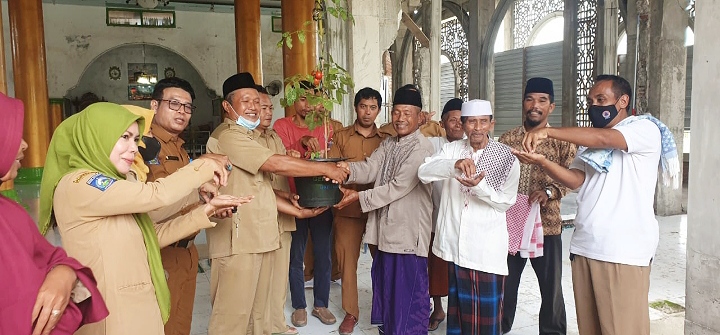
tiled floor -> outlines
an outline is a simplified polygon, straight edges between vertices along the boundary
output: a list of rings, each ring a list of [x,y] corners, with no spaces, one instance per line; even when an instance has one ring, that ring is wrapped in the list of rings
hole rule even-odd
[[[660,228],[660,242],[652,269],[649,301],[667,300],[685,306],[686,215],[667,217],[658,217]],[[537,316],[540,304],[539,288],[529,261],[521,280],[517,314],[513,330],[508,334],[515,335],[537,335],[538,320]],[[370,324],[369,317],[371,305],[371,283],[370,278],[371,258],[369,254],[361,254],[358,271],[361,317],[354,334],[377,334],[376,328]],[[206,335],[210,315],[209,272],[198,274],[196,299],[192,331],[193,335]],[[563,232],[564,253],[563,270],[563,288],[567,311],[568,334],[578,334],[574,307],[568,250],[572,229]],[[341,307],[341,286],[334,284],[331,287],[329,308],[338,319],[338,324],[330,326],[325,325],[315,318],[309,315],[308,326],[300,328],[301,334],[337,334],[337,327],[344,316]],[[684,313],[667,314],[651,308],[650,312],[652,335],[674,335],[681,334],[684,320]],[[563,204],[563,214],[570,214],[574,211],[572,199],[567,199]],[[445,334],[445,325],[444,321],[438,329],[430,334]],[[288,320],[291,312],[289,294],[286,308],[286,316]],[[312,290],[306,289],[307,300],[312,302]]]

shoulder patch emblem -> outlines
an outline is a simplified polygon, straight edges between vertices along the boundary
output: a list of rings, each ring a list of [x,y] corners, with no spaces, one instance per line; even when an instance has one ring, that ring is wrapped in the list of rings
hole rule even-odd
[[[157,156],[156,157],[149,161],[147,161],[145,162],[149,165],[160,165],[160,162]]]
[[[98,189],[103,192],[111,186],[116,180],[116,179],[109,177],[106,176],[102,174],[97,174],[88,179],[87,184]]]

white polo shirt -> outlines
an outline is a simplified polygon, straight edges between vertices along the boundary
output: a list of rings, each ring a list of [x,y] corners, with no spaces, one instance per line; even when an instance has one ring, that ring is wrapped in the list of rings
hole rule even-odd
[[[627,144],[627,151],[613,150],[613,161],[607,173],[597,172],[577,156],[569,168],[585,171],[585,179],[579,190],[577,198],[578,209],[575,221],[575,230],[571,241],[570,253],[596,260],[638,266],[648,266],[655,253],[659,241],[658,223],[655,217],[653,205],[661,151],[661,138],[659,129],[652,121],[640,119],[612,128],[622,133]]]

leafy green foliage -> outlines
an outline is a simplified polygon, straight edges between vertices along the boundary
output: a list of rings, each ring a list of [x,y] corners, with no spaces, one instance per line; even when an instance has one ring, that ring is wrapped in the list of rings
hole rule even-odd
[[[350,21],[354,23],[354,19],[347,6],[347,0],[317,0],[313,13],[313,21],[306,21],[303,25],[303,29],[293,32],[283,32],[281,40],[277,43],[278,47],[286,46],[292,48],[293,36],[297,36],[298,42],[306,43],[306,33],[310,31],[309,26],[315,22],[316,30],[321,52],[315,71],[319,71],[323,74],[321,79],[317,79],[311,74],[299,74],[285,79],[285,96],[281,100],[281,106],[286,107],[291,106],[299,99],[305,98],[314,109],[306,117],[305,122],[311,130],[326,123],[335,105],[342,104],[344,98],[354,86],[354,82],[348,71],[335,62],[329,54],[324,44],[326,13],[344,21]],[[301,85],[302,80],[315,84],[317,92],[304,89]]]

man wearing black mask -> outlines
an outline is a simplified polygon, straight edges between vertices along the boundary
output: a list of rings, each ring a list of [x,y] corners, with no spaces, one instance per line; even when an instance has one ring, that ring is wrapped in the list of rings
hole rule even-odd
[[[151,132],[160,145],[157,153],[153,152],[156,147],[152,138],[142,137],[147,147],[143,158],[150,170],[147,180],[151,182],[160,178],[164,178],[189,163],[190,159],[186,151],[182,147],[184,141],[178,136],[187,127],[195,107],[192,103],[195,97],[195,93],[190,83],[183,79],[175,77],[161,79],[155,86],[150,106],[155,113],[151,128]],[[170,335],[190,335],[198,265],[198,252],[193,242],[195,235],[191,235],[161,250],[162,262],[166,273],[168,285],[171,295],[171,306],[170,317],[165,326],[165,334]]]
[[[593,128],[572,127],[535,129],[526,133],[523,142],[524,151],[513,151],[522,162],[539,165],[550,177],[571,189],[578,189],[578,208],[570,248],[573,285],[580,334],[598,334],[603,333],[650,335],[648,300],[650,265],[658,244],[659,233],[653,207],[660,160],[665,185],[679,186],[679,161],[672,132],[660,121],[648,115],[631,116],[629,112],[632,91],[628,81],[615,75],[600,75],[587,95],[588,112]],[[563,140],[582,146],[570,167],[565,168],[547,159],[537,151],[541,143],[551,139]]]

